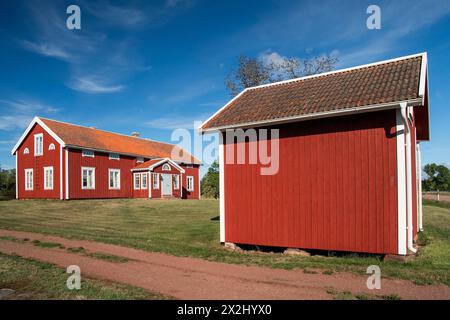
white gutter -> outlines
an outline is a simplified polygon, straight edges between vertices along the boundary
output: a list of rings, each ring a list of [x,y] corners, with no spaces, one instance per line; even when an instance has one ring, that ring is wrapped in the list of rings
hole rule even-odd
[[[412,206],[412,189],[411,154],[411,137],[408,119],[407,114],[407,103],[400,103],[401,110],[401,114],[404,124],[405,135],[406,143],[406,177],[407,211],[407,247],[411,252],[416,253],[417,251],[413,245],[413,239]]]

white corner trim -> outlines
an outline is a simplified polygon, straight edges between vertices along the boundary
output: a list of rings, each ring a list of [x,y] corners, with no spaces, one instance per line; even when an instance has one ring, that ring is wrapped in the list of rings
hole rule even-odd
[[[418,186],[418,229],[423,232],[423,223],[422,192],[422,165],[421,154],[420,145],[421,144],[417,143],[417,151],[416,155],[417,159],[417,166]]]
[[[219,132],[219,190],[220,212],[220,242],[223,243],[225,242],[225,191],[224,170],[225,163],[224,152],[224,136],[223,132]]]
[[[152,198],[152,190],[153,186],[152,181],[152,175],[149,170],[146,174],[148,175],[147,181],[148,187],[148,198]]]
[[[422,55],[421,70],[420,74],[419,91],[419,96],[424,97],[425,93],[425,85],[427,81],[427,71],[428,67],[427,54],[425,51]]]
[[[14,156],[16,157],[15,162],[16,160],[16,170],[15,174],[16,188],[16,199],[20,198],[19,197],[18,192],[18,174],[19,170],[18,165],[18,159],[19,153],[18,153]]]
[[[396,109],[396,128],[397,136],[396,140],[397,144],[397,193],[398,191],[397,199],[398,221],[398,230],[397,234],[398,238],[398,255],[407,255],[407,235],[406,224],[407,210],[406,203],[407,205],[406,190],[406,169],[405,146],[405,130],[400,109]]]
[[[69,153],[68,148],[65,148],[65,189],[66,193],[65,198],[67,200],[69,200]]]
[[[30,123],[25,131],[19,139],[15,146],[13,148],[10,154],[14,154],[32,129],[33,127],[36,123],[38,124],[51,136],[61,145],[64,147],[65,145],[64,141],[51,130],[39,117],[35,117]]]
[[[59,171],[60,181],[60,200],[63,200],[63,165],[63,148],[61,144],[60,147],[60,167]]]

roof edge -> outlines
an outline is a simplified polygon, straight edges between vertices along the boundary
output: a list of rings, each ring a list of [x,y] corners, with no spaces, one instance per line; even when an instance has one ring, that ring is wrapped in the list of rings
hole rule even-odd
[[[375,66],[398,61],[410,59],[418,57],[422,57],[422,61],[420,79],[419,94],[420,96],[420,88],[425,87],[422,80],[423,73],[427,65],[427,52],[422,52],[416,54],[408,55],[370,63],[332,71],[290,79],[271,83],[257,86],[249,87],[243,90],[236,96],[228,102],[200,125],[197,129],[200,132],[205,132],[212,128],[207,129],[203,129],[210,121],[244,93],[251,90],[268,87],[285,84],[293,82],[300,81],[344,72]]]
[[[207,129],[203,129],[199,128],[200,132],[205,133],[212,133],[230,129],[241,128],[258,127],[266,125],[272,125],[295,122],[318,119],[335,117],[340,116],[363,113],[393,109],[399,107],[400,103],[407,103],[408,106],[419,106],[423,104],[423,98],[411,99],[413,100],[399,101],[382,104],[369,105],[363,106],[324,112],[320,112],[309,114],[289,117],[266,120],[257,121],[244,123],[233,125],[209,128]]]

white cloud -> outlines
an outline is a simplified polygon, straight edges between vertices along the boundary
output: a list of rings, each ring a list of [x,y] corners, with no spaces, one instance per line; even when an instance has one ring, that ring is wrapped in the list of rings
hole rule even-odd
[[[266,65],[276,65],[274,66],[280,65],[283,63],[286,58],[278,53],[276,52],[266,51],[260,54],[259,55],[259,59]]]
[[[97,94],[106,93],[110,93],[122,91],[124,89],[124,85],[108,85],[98,81],[98,80],[90,78],[75,78],[67,85],[74,90],[86,93]]]
[[[64,60],[70,60],[71,57],[70,54],[61,47],[56,46],[52,44],[46,43],[35,43],[30,41],[24,40],[21,41],[21,42],[24,48],[41,55],[46,56],[58,58]]]

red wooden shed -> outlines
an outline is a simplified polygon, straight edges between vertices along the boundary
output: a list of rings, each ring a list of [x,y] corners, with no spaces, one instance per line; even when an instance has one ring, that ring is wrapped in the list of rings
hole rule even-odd
[[[417,233],[422,229],[421,190],[420,142],[429,140],[429,119],[427,65],[427,55],[424,53],[245,89],[199,127],[202,132],[219,132],[220,138],[219,156],[220,160],[220,241],[242,244],[324,250],[406,255],[417,250],[414,243]],[[252,139],[248,129],[256,129],[257,150],[263,149],[265,141],[278,153],[277,171],[273,174],[261,174],[268,163],[251,161]],[[245,161],[234,161],[239,150],[245,150]],[[243,139],[237,138],[236,129],[245,134]],[[263,129],[273,132],[268,138]],[[227,139],[229,133],[234,133],[233,139]]]
[[[16,197],[20,199],[43,198],[66,199],[111,198],[169,198],[200,199],[200,168],[201,162],[186,151],[174,145],[134,136],[125,135],[38,117],[35,117],[12,150],[12,154],[16,156]]]

